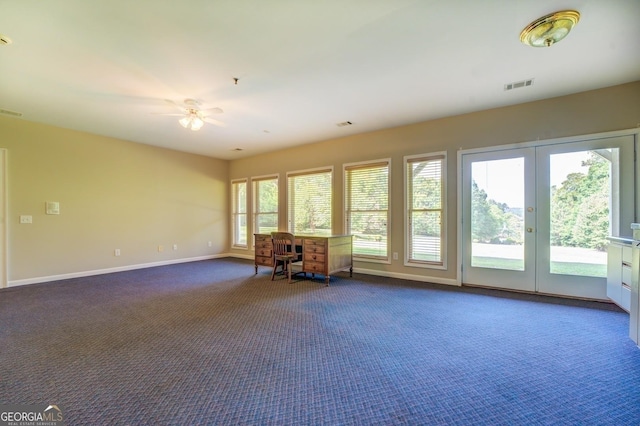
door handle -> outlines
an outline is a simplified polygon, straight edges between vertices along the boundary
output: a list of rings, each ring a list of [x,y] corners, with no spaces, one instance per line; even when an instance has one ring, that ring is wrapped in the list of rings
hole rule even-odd
[[[527,228],[527,232],[530,233],[534,232],[533,231],[533,228]]]

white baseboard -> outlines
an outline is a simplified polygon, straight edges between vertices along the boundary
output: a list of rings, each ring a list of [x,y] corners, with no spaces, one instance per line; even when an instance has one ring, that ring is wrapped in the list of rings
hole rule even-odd
[[[445,278],[429,276],[393,272],[373,270],[364,268],[354,268],[353,271],[359,273],[370,275],[386,277],[407,280],[447,285],[456,286],[461,286],[457,279],[451,278]]]
[[[246,255],[235,253],[231,253],[226,256],[236,258],[248,260],[255,260],[254,255]]]
[[[227,257],[230,255],[228,254],[219,254],[217,255],[211,255],[188,258],[176,259],[141,264],[129,265],[103,269],[77,272],[50,276],[47,276],[16,280],[9,281],[7,286],[11,287],[55,281],[67,279],[83,277],[126,271],[175,264],[212,259]]]

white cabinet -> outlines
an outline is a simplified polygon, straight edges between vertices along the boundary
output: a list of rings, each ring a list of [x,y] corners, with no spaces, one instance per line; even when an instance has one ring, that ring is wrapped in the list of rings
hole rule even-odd
[[[607,270],[607,296],[615,303],[623,309],[629,312],[631,303],[631,284],[632,240],[628,239],[610,237],[610,243],[607,251],[608,255]]]

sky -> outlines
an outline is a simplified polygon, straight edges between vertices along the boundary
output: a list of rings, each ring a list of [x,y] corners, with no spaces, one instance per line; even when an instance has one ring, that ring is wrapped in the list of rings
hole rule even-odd
[[[476,162],[472,163],[472,177],[478,185],[482,189],[488,194],[488,198],[507,205],[513,208],[524,208],[524,157]],[[551,185],[560,186],[568,174],[576,172],[587,173],[589,167],[583,167],[581,163],[588,158],[588,151],[574,152],[551,155]]]

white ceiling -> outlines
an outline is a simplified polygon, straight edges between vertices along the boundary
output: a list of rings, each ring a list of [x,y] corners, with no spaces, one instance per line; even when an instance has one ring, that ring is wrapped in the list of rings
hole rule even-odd
[[[640,80],[640,0],[245,0],[0,0],[0,32],[14,42],[0,48],[0,109],[23,113],[21,119],[225,159],[239,158],[296,145],[469,112],[532,101]],[[519,34],[528,23],[544,15],[562,9],[579,10],[582,19],[565,40],[549,48],[531,48],[520,43]],[[165,99],[181,102],[186,98],[198,99],[204,107],[221,107],[225,112],[214,117],[227,123],[225,128],[206,124],[198,133],[182,128],[175,117],[154,114],[177,112]],[[504,92],[504,84],[534,78],[533,86]],[[337,123],[351,121],[353,125],[338,128]]]

